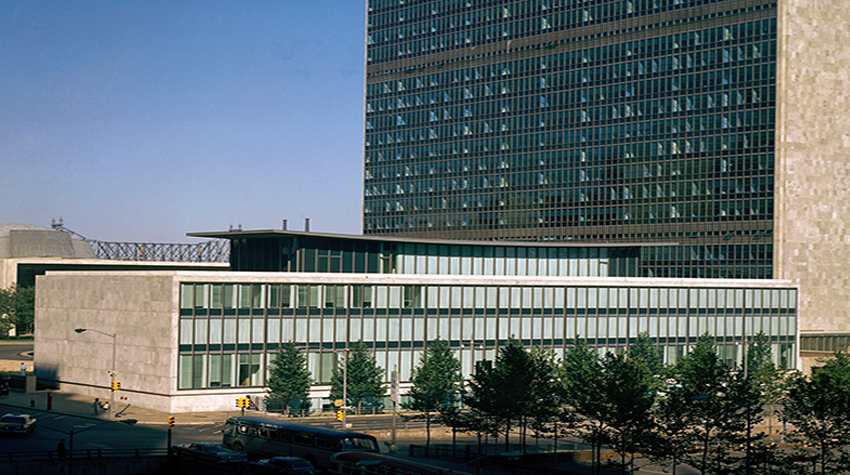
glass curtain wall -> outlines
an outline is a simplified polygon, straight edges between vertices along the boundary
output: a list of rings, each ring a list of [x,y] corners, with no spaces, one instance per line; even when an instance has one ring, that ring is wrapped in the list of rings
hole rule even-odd
[[[498,348],[510,338],[520,339],[527,346],[550,346],[560,355],[580,337],[603,353],[621,351],[642,332],[647,332],[662,349],[667,362],[675,362],[705,331],[714,336],[725,360],[732,366],[742,363],[741,341],[762,331],[770,337],[778,366],[794,366],[793,353],[796,335],[796,289],[784,288],[745,289],[669,287],[395,285],[283,283],[259,284],[183,283],[180,287],[179,360],[179,388],[264,387],[269,360],[282,342],[293,342],[308,349],[309,368],[318,384],[329,384],[334,361],[332,350],[345,348],[349,343],[362,340],[373,350],[389,381],[390,372],[397,367],[403,381],[407,381],[427,342],[439,338],[449,341],[462,363],[464,375],[472,373],[476,361],[494,358]]]

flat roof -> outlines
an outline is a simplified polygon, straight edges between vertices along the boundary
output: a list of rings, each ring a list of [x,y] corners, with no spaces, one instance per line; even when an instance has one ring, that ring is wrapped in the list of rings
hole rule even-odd
[[[175,282],[272,284],[276,283],[297,284],[302,283],[327,284],[414,285],[434,286],[438,285],[491,287],[532,286],[562,287],[567,286],[594,287],[654,287],[751,289],[758,288],[790,288],[799,289],[800,284],[786,279],[738,279],[682,278],[618,277],[577,276],[560,277],[548,276],[500,276],[478,275],[412,274],[319,273],[293,272],[171,270],[130,271],[48,271],[46,278],[69,276],[94,277],[99,275],[122,276],[132,276],[142,278],[170,277]]]
[[[494,240],[455,240],[389,236],[353,235],[301,231],[279,230],[230,230],[230,231],[186,233],[191,237],[198,237],[224,239],[262,238],[299,237],[315,237],[340,240],[375,242],[386,242],[410,244],[498,246],[557,248],[628,248],[652,246],[676,246],[680,244],[675,242],[665,243],[590,243],[576,241],[516,241]]]

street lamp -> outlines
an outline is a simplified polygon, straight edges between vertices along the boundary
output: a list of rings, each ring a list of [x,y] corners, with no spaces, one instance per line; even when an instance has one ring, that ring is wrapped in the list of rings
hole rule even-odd
[[[88,331],[95,332],[112,338],[112,368],[109,374],[111,375],[110,388],[111,394],[109,411],[107,411],[107,416],[110,418],[114,418],[114,412],[116,409],[115,405],[116,375],[116,371],[115,367],[116,363],[116,352],[117,332],[109,333],[94,329],[78,328],[74,330],[77,333],[82,333]]]
[[[691,400],[698,401],[710,398],[715,396],[732,402],[747,409],[747,427],[746,431],[747,433],[746,438],[747,442],[746,451],[746,475],[751,475],[751,406],[728,397],[720,395],[700,395],[691,397]]]

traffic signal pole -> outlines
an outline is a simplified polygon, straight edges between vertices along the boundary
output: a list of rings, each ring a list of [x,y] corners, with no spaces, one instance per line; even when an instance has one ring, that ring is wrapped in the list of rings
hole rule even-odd
[[[167,452],[170,457],[172,454],[172,428],[175,423],[175,416],[169,416],[167,426]]]

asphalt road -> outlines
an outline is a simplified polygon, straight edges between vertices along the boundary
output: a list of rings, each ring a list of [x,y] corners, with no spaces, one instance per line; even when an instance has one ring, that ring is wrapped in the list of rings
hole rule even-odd
[[[22,343],[16,342],[0,342],[0,360],[9,360],[23,362],[28,362],[33,360],[32,353],[34,346],[32,342],[26,342]]]
[[[70,432],[74,431],[74,450],[118,449],[123,448],[167,448],[167,429],[163,424],[149,425],[143,423],[131,425],[82,417],[39,412],[33,414],[38,418],[36,431],[28,435],[0,435],[0,453],[55,450],[60,438],[65,438],[67,447],[70,443]],[[172,431],[172,445],[194,442],[221,442],[221,424],[197,424],[193,425],[176,426]],[[21,410],[0,404],[0,413],[16,412]]]

